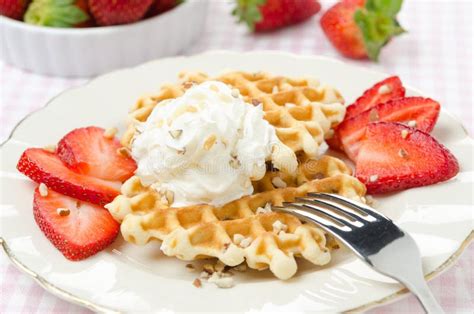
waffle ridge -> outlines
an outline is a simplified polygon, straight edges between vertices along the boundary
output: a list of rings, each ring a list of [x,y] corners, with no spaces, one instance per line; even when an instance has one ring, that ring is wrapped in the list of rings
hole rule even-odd
[[[290,176],[278,171],[269,171],[263,179],[254,183],[256,193],[218,207],[207,205],[197,205],[178,208],[169,207],[163,200],[159,193],[142,185],[138,177],[132,177],[123,184],[121,194],[113,202],[106,206],[115,218],[122,222],[121,229],[122,234],[127,241],[139,245],[143,245],[154,239],[162,241],[162,251],[167,255],[186,260],[214,257],[229,266],[235,266],[245,261],[250,268],[261,270],[268,268],[280,279],[288,279],[297,272],[296,256],[300,256],[317,265],[324,265],[330,261],[330,254],[325,233],[317,227],[303,223],[293,216],[277,212],[258,213],[259,209],[265,207],[269,203],[277,206],[311,192],[321,192],[336,193],[360,201],[365,193],[365,186],[351,175],[350,169],[341,161],[334,157],[324,156],[318,159],[306,159],[299,164],[296,176]],[[233,240],[236,233],[251,240],[250,245],[243,248]],[[285,182],[286,188],[276,188],[272,182],[277,175]],[[275,232],[274,225],[277,221],[285,226],[285,230]]]
[[[256,105],[261,104],[264,112],[264,117],[271,125],[275,127],[278,138],[295,153],[303,152],[307,157],[317,157],[319,147],[326,137],[332,136],[332,128],[342,121],[345,114],[344,100],[338,91],[331,87],[320,84],[316,79],[294,79],[282,76],[275,76],[262,72],[252,73],[235,71],[223,74],[216,77],[211,77],[201,72],[182,72],[179,76],[179,82],[175,84],[164,84],[157,94],[145,96],[138,100],[129,113],[129,125],[122,139],[122,145],[129,148],[136,133],[136,123],[146,121],[156,104],[163,100],[179,97],[191,86],[210,80],[220,81],[238,89],[246,102]]]

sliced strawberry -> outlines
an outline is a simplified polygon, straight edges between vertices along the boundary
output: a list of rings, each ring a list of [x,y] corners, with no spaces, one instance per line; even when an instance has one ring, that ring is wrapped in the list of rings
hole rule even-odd
[[[136,169],[136,163],[132,158],[116,153],[122,146],[116,138],[109,138],[104,136],[105,129],[97,127],[87,127],[73,130],[62,138],[58,145],[57,153],[60,158],[65,164],[76,172],[102,179],[112,181],[124,181],[131,177]]]
[[[428,98],[418,97],[406,97],[392,100],[378,105],[369,109],[350,119],[343,121],[338,127],[335,133],[337,138],[341,140],[344,150],[350,159],[355,161],[360,147],[363,143],[363,139],[367,125],[371,122],[381,121],[388,122],[397,122],[408,123],[412,126],[424,132],[431,132],[437,120],[440,109],[440,104],[434,100]]]
[[[368,193],[373,194],[397,191],[410,188],[428,185],[447,180],[455,176],[459,170],[458,162],[449,150],[427,133],[398,123],[379,122],[369,124],[366,133],[367,138],[360,150],[356,165],[356,177],[367,186]]]
[[[102,250],[112,243],[117,236],[119,231],[119,225],[112,217],[108,211],[99,206],[77,200],[50,190],[48,191],[47,196],[42,196],[37,188],[34,195],[33,213],[37,224],[44,234],[61,253],[67,258],[75,261],[84,259]]]
[[[66,167],[56,154],[37,148],[29,148],[22,155],[17,165],[17,169],[37,183],[43,183],[51,189],[63,194],[85,201],[100,205],[104,205],[110,202],[119,194],[120,186],[120,182],[107,181],[79,174]]]
[[[364,92],[362,96],[358,98],[355,102],[347,107],[345,119],[349,119],[364,111],[365,111],[375,106],[380,103],[386,102],[393,99],[400,98],[405,96],[405,89],[403,86],[401,81],[398,76],[392,76],[382,81],[377,83],[373,86]]]

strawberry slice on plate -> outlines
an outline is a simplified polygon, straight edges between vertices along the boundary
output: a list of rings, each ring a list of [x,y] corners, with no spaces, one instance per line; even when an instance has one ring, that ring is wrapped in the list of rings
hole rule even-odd
[[[367,110],[379,104],[395,99],[400,98],[405,96],[405,89],[403,86],[401,81],[398,76],[392,76],[377,83],[364,92],[355,102],[346,108],[346,114],[343,122],[350,119]],[[332,137],[326,139],[327,144],[333,149],[340,151],[344,150],[338,131],[339,126],[335,128],[335,132]]]
[[[43,183],[51,189],[68,196],[100,205],[104,205],[112,201],[119,193],[121,184],[117,181],[107,181],[77,173],[66,167],[56,154],[39,148],[28,148],[22,155],[17,165],[17,169],[34,181],[38,183]]]
[[[410,126],[415,127],[420,130],[429,133],[434,127],[438,118],[440,109],[440,104],[434,100],[429,98],[417,97],[406,97],[392,100],[378,105],[369,109],[350,119],[344,121],[340,124],[335,132],[342,143],[344,151],[351,160],[355,161],[360,147],[363,143],[366,128],[369,123],[381,121],[388,122],[399,122],[406,123]]]
[[[349,119],[364,111],[365,111],[375,106],[380,103],[386,102],[393,99],[400,98],[405,96],[405,89],[403,86],[401,81],[398,76],[393,76],[388,78],[377,83],[373,86],[364,92],[362,96],[357,99],[354,103],[348,106],[346,112],[345,119]]]
[[[118,234],[119,230],[119,224],[112,217],[108,211],[101,207],[90,203],[80,201],[53,191],[49,190],[46,196],[42,196],[38,188],[36,188],[34,196],[33,212],[35,220],[39,227],[45,235],[60,252],[67,258],[74,261],[81,260],[93,255],[102,250],[114,241]]]
[[[369,194],[392,192],[410,188],[423,186],[445,181],[455,176],[459,170],[458,162],[451,152],[427,133],[417,129],[406,126],[400,123],[380,122],[369,124],[366,131],[366,140],[360,149],[356,165],[355,176],[366,185]]]
[[[134,160],[128,156],[116,153],[122,146],[116,138],[105,133],[104,129],[97,127],[87,127],[76,129],[70,132],[62,138],[58,145],[57,153],[60,159],[70,168],[79,173],[105,180],[114,181],[124,181],[131,177],[136,169],[136,164]]]

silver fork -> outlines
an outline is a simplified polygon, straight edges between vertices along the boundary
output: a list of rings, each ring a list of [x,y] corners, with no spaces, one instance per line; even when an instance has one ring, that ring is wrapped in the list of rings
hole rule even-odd
[[[368,206],[337,195],[322,193],[311,193],[306,197],[296,198],[296,202],[283,203],[283,206],[272,206],[275,211],[285,212],[296,216],[302,220],[315,223],[333,235],[349,248],[363,261],[377,271],[402,283],[415,295],[427,313],[443,313],[442,309],[430,291],[423,276],[420,252],[413,238],[394,224],[391,220]]]

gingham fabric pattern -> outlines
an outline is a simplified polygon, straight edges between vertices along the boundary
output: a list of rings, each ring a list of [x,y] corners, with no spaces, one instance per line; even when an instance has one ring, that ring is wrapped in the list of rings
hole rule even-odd
[[[245,51],[268,49],[293,52],[304,55],[324,55],[389,73],[398,74],[407,85],[414,86],[441,102],[442,106],[460,119],[472,136],[473,132],[472,73],[473,3],[469,0],[435,1],[421,0],[406,0],[400,16],[401,23],[409,32],[390,43],[384,51],[378,64],[362,61],[352,61],[341,58],[328,42],[318,24],[321,13],[308,22],[273,33],[256,35],[249,34],[243,25],[237,26],[230,14],[233,5],[229,0],[211,0],[205,33],[195,45],[182,53],[190,55],[211,49],[223,49]],[[84,83],[84,79],[66,79],[42,76],[22,71],[0,62],[0,139],[2,143],[19,120],[29,113],[43,106],[47,100],[67,88]],[[45,291],[26,275],[22,274],[9,262],[4,254],[0,252],[0,313],[88,313],[84,309],[61,300]],[[474,245],[471,244],[454,266],[428,284],[447,313],[473,313],[473,267]],[[409,295],[401,300],[368,311],[372,313],[423,313],[414,296]],[[323,10],[327,9],[334,1],[323,1]]]

